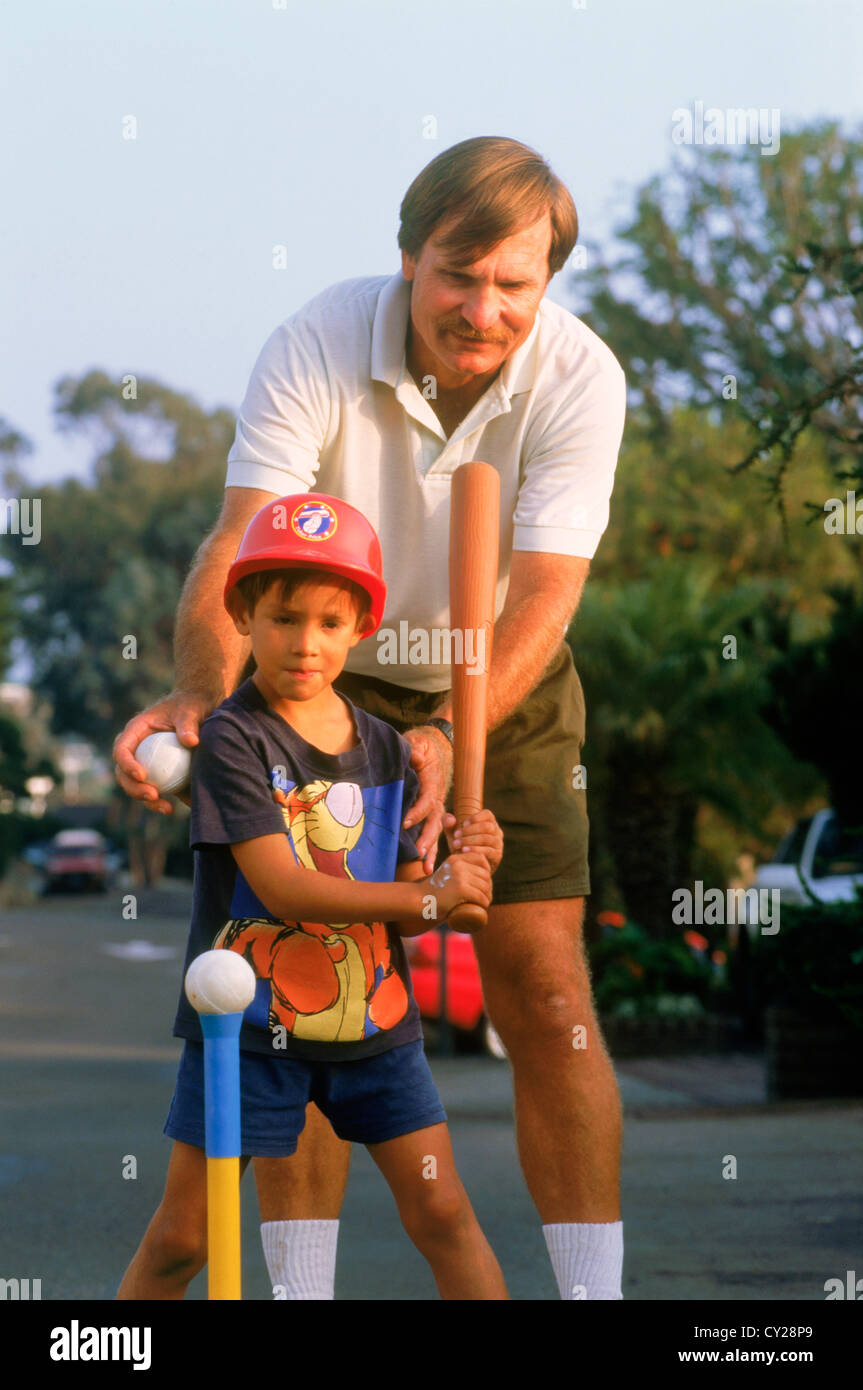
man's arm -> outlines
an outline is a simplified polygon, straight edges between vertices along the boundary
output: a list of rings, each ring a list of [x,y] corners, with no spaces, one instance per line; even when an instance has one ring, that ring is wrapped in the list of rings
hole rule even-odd
[[[198,549],[183,588],[176,616],[174,640],[175,692],[189,692],[211,699],[213,709],[234,690],[251,651],[250,637],[239,635],[223,604],[222,595],[228,572],[248,523],[259,509],[276,498],[277,494],[257,489],[229,487],[225,489],[222,511],[216,526]]]
[[[584,372],[561,383],[540,414],[538,435],[532,444],[513,517],[515,538],[506,603],[495,629],[489,685],[489,730],[497,727],[540,680],[576,612],[589,569],[589,560],[576,554],[519,549],[518,539],[530,536],[530,543],[545,541],[592,554],[609,521],[609,504],[625,419],[627,382],[619,364],[605,345],[595,343]],[[451,719],[449,703],[436,712]]]
[[[504,608],[495,625],[488,685],[488,730],[494,729],[506,719],[526,695],[537,685],[558,648],[578,608],[590,566],[590,559],[553,553],[513,551],[510,581]],[[452,705],[449,699],[435,712],[438,717],[452,720]]]
[[[181,743],[190,748],[197,746],[199,724],[236,687],[251,650],[250,639],[239,635],[221,600],[225,581],[244,531],[254,513],[278,494],[256,489],[231,487],[225,489],[222,512],[215,528],[199,547],[185,582],[177,612],[174,641],[175,687],[168,695],[129,721],[113,745],[117,781],[128,795],[167,815],[174,812],[171,800],[160,798],[156,788],[146,782],[146,773],[133,755],[142,738],[157,730],[175,730]]]

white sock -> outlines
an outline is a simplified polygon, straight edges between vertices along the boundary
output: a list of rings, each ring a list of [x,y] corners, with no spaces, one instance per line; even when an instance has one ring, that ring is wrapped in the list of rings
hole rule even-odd
[[[339,1220],[289,1220],[261,1223],[261,1237],[274,1298],[281,1300],[333,1300],[337,1241]]]
[[[622,1300],[621,1284],[623,1249],[623,1223],[619,1221],[604,1223],[561,1223],[542,1226],[543,1232],[562,1299],[568,1301],[579,1299],[594,1300]]]

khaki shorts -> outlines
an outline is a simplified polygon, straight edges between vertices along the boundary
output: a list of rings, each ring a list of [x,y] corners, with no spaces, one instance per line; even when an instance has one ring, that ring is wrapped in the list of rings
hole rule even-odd
[[[585,731],[585,709],[583,692],[569,646],[564,641],[540,681],[503,723],[488,735],[484,803],[495,814],[504,834],[504,857],[494,877],[494,902],[501,903],[584,896],[590,892],[588,865],[588,817],[580,767]],[[333,685],[367,713],[386,720],[400,732],[423,723],[445,699],[445,692],[414,691],[377,679],[343,671]],[[441,856],[450,852],[441,836]],[[446,809],[452,809],[450,792]]]

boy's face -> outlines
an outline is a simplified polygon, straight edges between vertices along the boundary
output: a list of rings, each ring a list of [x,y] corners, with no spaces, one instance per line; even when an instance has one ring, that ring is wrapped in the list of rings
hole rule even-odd
[[[251,616],[238,594],[234,611],[234,622],[239,632],[250,637],[257,668],[254,680],[270,703],[280,701],[307,702],[323,692],[341,672],[349,651],[361,640],[365,624],[358,628],[355,603],[350,591],[325,579],[305,582],[298,586],[286,602],[281,598],[281,584],[275,581],[259,600]]]

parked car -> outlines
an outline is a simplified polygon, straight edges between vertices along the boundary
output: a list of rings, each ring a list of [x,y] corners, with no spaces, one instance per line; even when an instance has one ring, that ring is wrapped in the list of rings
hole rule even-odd
[[[504,1045],[485,1012],[478,966],[471,939],[467,934],[448,931],[446,942],[446,1018],[463,1039],[482,1047],[498,1060],[507,1058]],[[414,993],[421,1016],[431,1022],[441,1022],[441,933],[438,927],[419,936],[403,939],[410,967]]]
[[[44,864],[44,890],[46,894],[56,891],[77,889],[107,891],[110,872],[110,866],[107,841],[99,831],[85,829],[69,829],[58,832],[50,842]]]
[[[753,887],[780,890],[780,903],[794,905],[811,903],[812,897],[826,903],[853,900],[857,886],[863,887],[863,831],[843,827],[832,809],[825,809],[798,821],[781,842],[772,861],[757,867]]]

